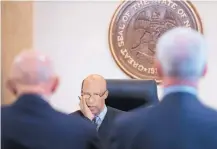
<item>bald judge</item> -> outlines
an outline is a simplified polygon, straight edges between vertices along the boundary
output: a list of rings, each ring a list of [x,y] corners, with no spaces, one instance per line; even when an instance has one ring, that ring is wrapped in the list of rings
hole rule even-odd
[[[95,124],[97,130],[103,146],[105,145],[105,141],[112,126],[111,125],[116,117],[120,114],[124,112],[105,105],[105,101],[108,96],[108,92],[107,88],[106,81],[102,76],[96,74],[92,74],[83,80],[82,85],[81,93],[81,97],[79,97],[80,101],[80,110],[73,113],[70,115],[78,115],[88,120],[91,124]]]

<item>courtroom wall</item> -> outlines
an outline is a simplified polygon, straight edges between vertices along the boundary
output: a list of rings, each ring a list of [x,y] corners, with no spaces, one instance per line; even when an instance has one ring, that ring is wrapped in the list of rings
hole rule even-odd
[[[1,104],[10,104],[15,101],[15,97],[9,92],[5,85],[5,83],[8,77],[10,71],[10,67],[14,58],[14,56],[24,49],[31,49],[32,47],[32,39],[33,35],[32,34],[33,30],[32,17],[33,16],[32,11],[32,2],[30,1],[2,1],[1,4],[1,67]]]
[[[34,2],[33,38],[34,42],[33,44],[35,49],[41,51],[45,52],[51,55],[55,62],[56,70],[59,74],[61,78],[61,84],[57,93],[53,97],[51,102],[53,106],[62,111],[69,113],[78,109],[78,97],[80,94],[80,89],[83,78],[92,73],[100,74],[106,78],[121,79],[128,79],[129,77],[118,67],[113,59],[109,49],[108,40],[108,30],[110,21],[113,14],[120,3],[120,1],[100,1],[84,2],[72,1],[70,2]],[[216,43],[217,35],[217,17],[215,20],[215,14],[217,14],[217,1],[194,1],[193,3],[196,7],[202,19],[204,26],[204,32],[210,46],[208,57],[209,59],[209,70],[207,76],[201,81],[199,92],[201,99],[204,103],[217,109],[217,102],[215,90],[217,81],[216,82],[217,71],[216,66],[217,62],[216,53],[217,41]],[[158,90],[159,97],[161,97],[162,93],[161,87],[159,85]]]

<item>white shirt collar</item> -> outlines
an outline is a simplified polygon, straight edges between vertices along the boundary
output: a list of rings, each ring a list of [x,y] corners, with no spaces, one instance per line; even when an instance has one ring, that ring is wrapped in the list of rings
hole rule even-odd
[[[96,116],[97,118],[97,127],[99,128],[106,115],[107,111],[107,107],[105,105],[104,108],[100,113],[100,114]]]
[[[107,107],[105,105],[104,108],[98,116],[101,120],[103,120],[107,112]]]

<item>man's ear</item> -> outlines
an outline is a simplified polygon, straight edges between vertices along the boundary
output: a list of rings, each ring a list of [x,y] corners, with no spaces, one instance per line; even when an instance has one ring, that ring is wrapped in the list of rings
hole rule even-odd
[[[13,80],[7,80],[6,82],[6,86],[11,93],[15,96],[17,95],[17,91],[15,83],[14,84]]]
[[[206,73],[207,75],[208,65],[206,63],[203,71],[202,76],[203,77],[205,77]]]
[[[161,64],[160,64],[159,60],[155,60],[155,66],[157,69],[158,74],[159,78],[162,78],[163,77],[163,73]]]
[[[51,91],[52,93],[56,92],[57,89],[59,85],[59,77],[55,76],[57,77],[54,77],[52,82]]]
[[[107,99],[109,91],[108,93],[108,90],[104,93],[103,98],[106,99]]]

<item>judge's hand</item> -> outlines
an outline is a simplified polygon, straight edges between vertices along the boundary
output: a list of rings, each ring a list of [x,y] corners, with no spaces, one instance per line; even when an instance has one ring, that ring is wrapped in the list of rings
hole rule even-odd
[[[79,105],[80,107],[80,109],[84,116],[91,120],[92,121],[94,117],[94,116],[88,107],[84,98],[80,97],[79,96],[80,101]]]

